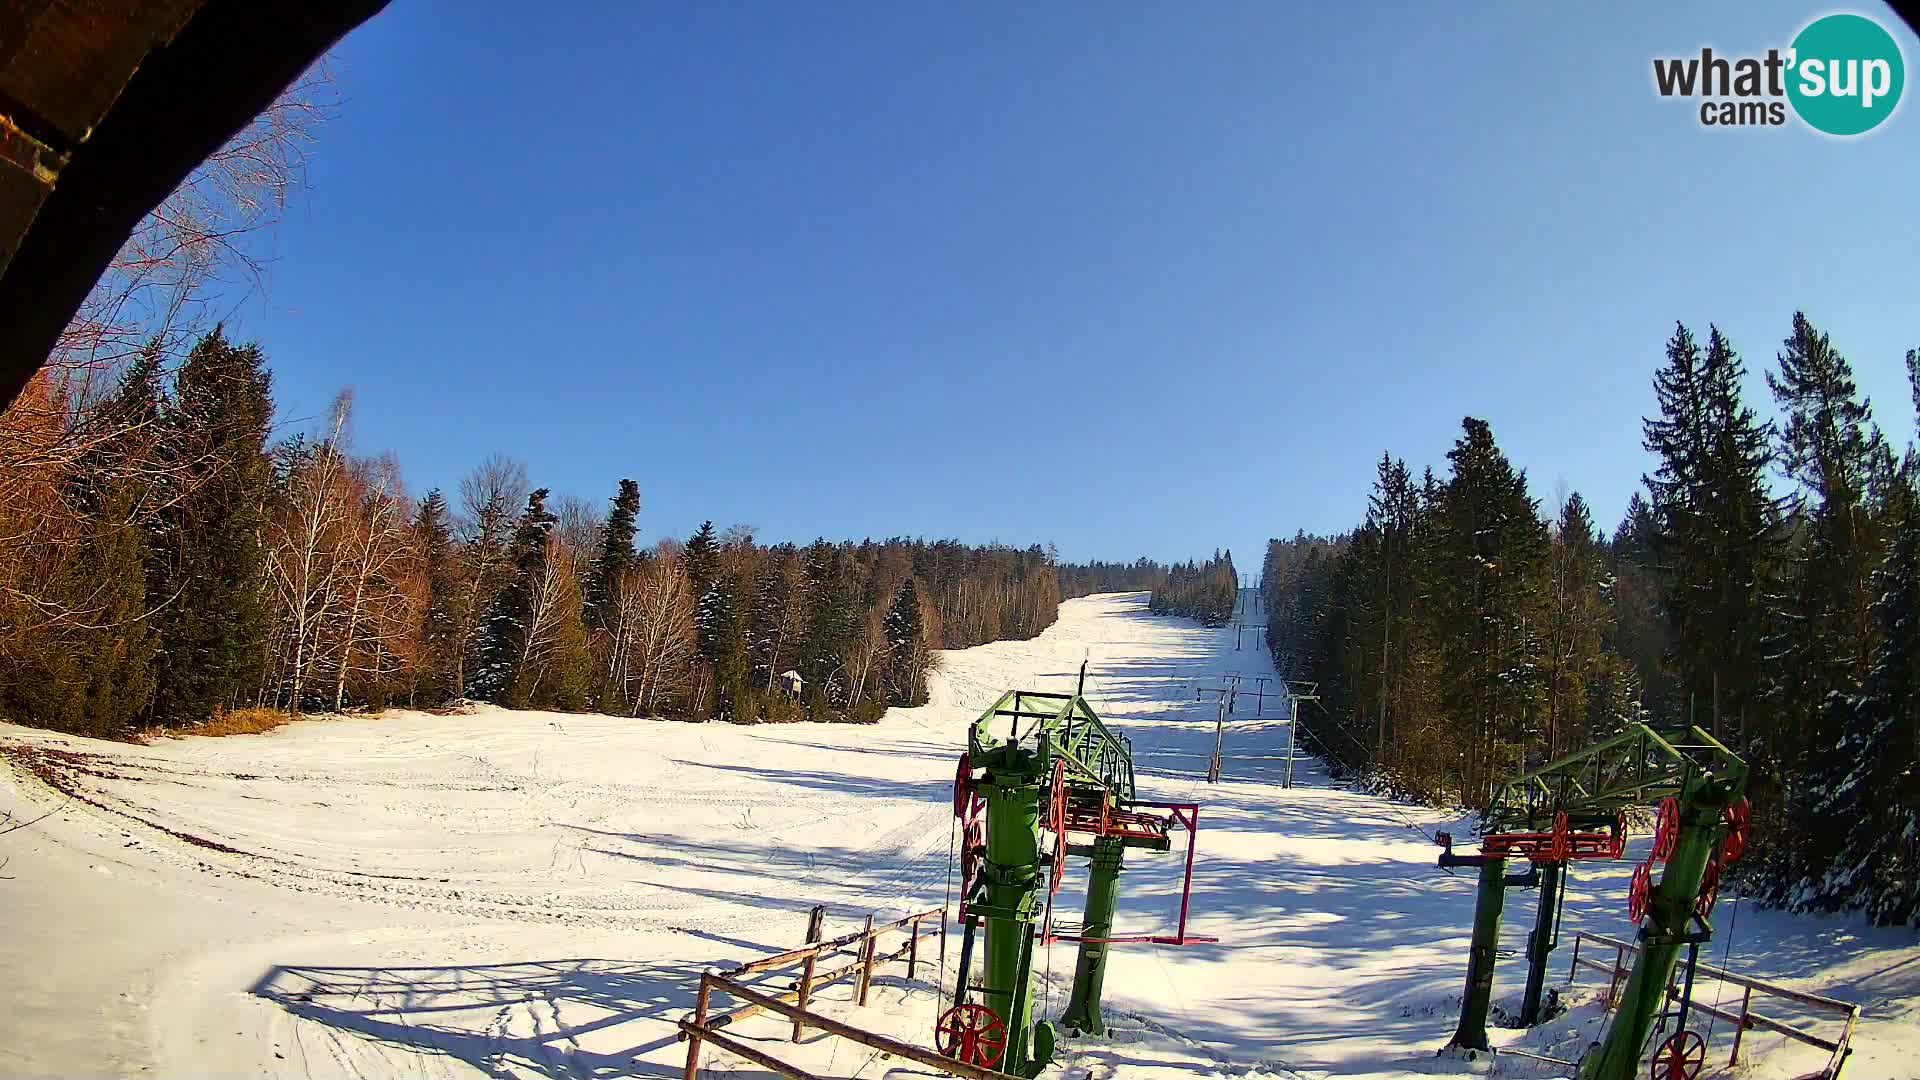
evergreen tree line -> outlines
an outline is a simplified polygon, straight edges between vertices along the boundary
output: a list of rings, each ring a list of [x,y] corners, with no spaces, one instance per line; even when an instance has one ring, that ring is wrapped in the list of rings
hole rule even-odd
[[[1186,616],[1209,626],[1222,625],[1231,620],[1237,602],[1239,585],[1230,552],[1216,551],[1212,558],[1197,564],[1191,561],[1170,566],[1163,581],[1154,589],[1149,606],[1153,613]]]
[[[1062,591],[1051,551],[913,539],[764,546],[743,526],[719,533],[707,522],[688,541],[640,545],[640,487],[623,479],[605,509],[530,486],[524,466],[499,456],[480,464],[453,492],[408,496],[397,461],[354,450],[351,397],[342,394],[318,431],[275,440],[270,372],[257,345],[235,345],[216,327],[170,369],[154,350],[126,366],[111,392],[83,401],[43,374],[0,421],[0,716],[69,732],[118,738],[148,727],[181,728],[239,709],[328,710],[482,700],[512,706],[735,721],[876,719],[887,706],[923,703],[936,650],[1035,636],[1055,619]]]
[[[1149,608],[1155,613],[1190,617],[1209,625],[1220,625],[1230,620],[1237,601],[1238,579],[1232,564],[1231,553],[1216,552],[1206,563],[1165,564],[1142,558],[1131,563],[1092,562],[1061,567],[1060,574],[1064,595],[1073,597],[1112,592],[1152,592]]]
[[[1303,736],[1339,768],[1425,799],[1481,804],[1500,780],[1595,742],[1634,721],[1700,725],[1753,766],[1754,852],[1739,868],[1762,901],[1797,910],[1862,910],[1881,924],[1920,920],[1920,470],[1914,446],[1898,455],[1881,432],[1842,352],[1799,313],[1766,378],[1777,416],[1765,419],[1745,398],[1746,364],[1717,327],[1702,341],[1678,324],[1654,379],[1655,412],[1643,420],[1645,446],[1657,463],[1610,538],[1600,531],[1578,492],[1563,497],[1547,517],[1483,421],[1467,417],[1443,478],[1383,455],[1362,523],[1349,534],[1270,541],[1263,569],[1271,647],[1283,673],[1318,682],[1323,707],[1302,709]],[[1905,356],[1920,417],[1920,350]]]

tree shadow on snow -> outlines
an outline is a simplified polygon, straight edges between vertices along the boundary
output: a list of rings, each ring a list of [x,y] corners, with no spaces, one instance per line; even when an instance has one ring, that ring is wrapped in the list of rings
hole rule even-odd
[[[286,1009],[292,1015],[417,1053],[446,1055],[496,1075],[517,1071],[553,1077],[678,1076],[682,1070],[636,1059],[676,1042],[672,1033],[611,1052],[585,1049],[579,1040],[644,1020],[669,1025],[692,1007],[701,965],[693,962],[659,963],[580,958],[496,964],[426,967],[274,966],[250,990]],[[622,1035],[595,1037],[597,1045],[620,1046]],[[647,1030],[641,1026],[630,1031],[635,1039]]]

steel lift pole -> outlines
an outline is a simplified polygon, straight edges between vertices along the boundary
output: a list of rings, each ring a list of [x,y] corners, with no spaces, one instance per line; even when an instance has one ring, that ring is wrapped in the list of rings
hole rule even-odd
[[[1043,1024],[1045,1031],[1035,1031],[1032,1019],[1031,959],[1033,922],[1037,919],[1040,890],[1039,795],[1043,785],[1025,769],[997,771],[991,767],[979,789],[986,798],[987,852],[984,867],[985,946],[980,997],[1003,1021],[1007,1029],[1003,1071],[1033,1076],[1051,1060],[1054,1040],[1051,1024]]]
[[[1091,864],[1085,912],[1072,992],[1061,1022],[1069,1031],[1102,1036],[1106,1031],[1101,1010],[1105,968],[1116,908],[1119,881],[1125,849],[1125,842],[1120,837],[1102,836],[1091,845]]]
[[[1486,1027],[1489,1013],[1506,885],[1506,859],[1488,857],[1481,861],[1472,940],[1460,1019],[1449,1047],[1484,1051],[1490,1049]]]
[[[1561,912],[1564,896],[1563,883],[1568,864],[1561,862],[1549,862],[1540,866],[1540,894],[1534,929],[1530,932],[1527,943],[1528,974],[1522,1000],[1520,1022],[1523,1027],[1532,1027],[1543,1019],[1541,1014],[1547,968],[1552,951],[1557,947]]]

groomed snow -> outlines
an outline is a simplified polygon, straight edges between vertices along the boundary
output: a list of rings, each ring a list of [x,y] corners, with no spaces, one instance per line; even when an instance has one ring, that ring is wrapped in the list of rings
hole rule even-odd
[[[1233,633],[1147,615],[1142,595],[1071,600],[1041,638],[947,653],[928,707],[892,711],[879,726],[732,727],[495,710],[448,718],[407,712],[301,722],[266,736],[174,740],[147,747],[102,743],[0,725],[8,761],[0,809],[34,825],[0,835],[9,932],[0,938],[0,1076],[678,1076],[684,1051],[673,1035],[700,969],[797,944],[808,906],[830,905],[829,933],[946,899],[952,822],[949,787],[967,724],[1005,688],[1071,689],[1080,660],[1091,659],[1089,693],[1108,720],[1133,737],[1145,797],[1204,802],[1190,932],[1221,937],[1219,946],[1120,948],[1107,978],[1112,1038],[1068,1044],[1061,1075],[1075,1077],[1418,1076],[1483,1074],[1489,1065],[1436,1056],[1456,1021],[1474,884],[1436,870],[1429,835],[1447,816],[1336,788],[1308,761],[1282,789],[1286,723],[1262,718],[1247,696],[1229,731],[1226,782],[1203,783],[1215,709],[1193,687],[1274,674],[1259,650],[1235,651]],[[1863,1080],[1920,1075],[1920,947],[1911,933],[1753,911],[1723,899],[1711,960],[1754,974],[1860,1002],[1867,1010],[1846,1075]],[[1625,864],[1579,867],[1553,975],[1561,986],[1575,929],[1625,936]],[[1121,933],[1170,931],[1178,904],[1180,857],[1134,854],[1123,882]],[[907,984],[896,967],[859,1011],[834,990],[828,1009],[925,1043],[938,1005],[929,986]],[[1602,1024],[1591,975],[1567,995],[1574,1010],[1535,1032],[1496,1031],[1495,1040],[1553,1056],[1574,1057]],[[838,1039],[788,1047],[771,1020],[738,1028],[803,1066],[834,1076],[884,1076],[890,1064]],[[1750,1032],[1739,1076],[1784,1077],[1816,1069],[1825,1055]],[[1514,1005],[1533,894],[1513,892],[1496,1000]],[[1074,963],[1070,946],[1041,952],[1042,1004],[1057,1013]],[[1491,1066],[1497,1076],[1557,1076],[1565,1070],[1507,1054]],[[23,769],[32,760],[59,771],[79,797],[60,796]],[[1723,1071],[1730,1032],[1715,1031],[1708,1076]],[[761,1076],[760,1069],[717,1054],[709,1064]],[[1738,996],[1705,981],[1701,1000]],[[1063,903],[1077,909],[1076,867]]]

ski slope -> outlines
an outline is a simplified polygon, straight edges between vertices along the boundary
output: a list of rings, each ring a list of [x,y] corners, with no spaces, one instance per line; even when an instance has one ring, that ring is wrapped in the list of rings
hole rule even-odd
[[[1070,1078],[1558,1076],[1566,1069],[1506,1054],[1491,1064],[1435,1055],[1453,1031],[1468,942],[1474,883],[1436,870],[1431,832],[1459,824],[1448,816],[1336,787],[1309,761],[1283,789],[1287,725],[1245,695],[1228,731],[1225,781],[1204,783],[1216,707],[1194,691],[1236,671],[1244,691],[1274,673],[1260,650],[1235,651],[1233,633],[1146,614],[1142,595],[1071,600],[1041,638],[945,653],[929,706],[893,711],[879,724],[736,727],[485,709],[472,715],[316,719],[264,735],[123,746],[0,725],[6,769],[0,809],[31,825],[0,835],[10,933],[0,937],[0,1076],[547,1077],[679,1076],[684,1051],[673,1036],[700,970],[797,944],[810,905],[828,904],[830,935],[865,916],[941,904],[950,890],[951,780],[967,725],[1007,687],[1070,690],[1082,659],[1091,661],[1087,691],[1105,718],[1134,738],[1142,797],[1203,803],[1190,932],[1220,937],[1219,945],[1119,948],[1106,978],[1110,1038],[1066,1043],[1059,1074]],[[1920,1076],[1920,946],[1911,933],[1753,911],[1724,897],[1712,961],[1865,1005],[1850,1078]],[[1116,934],[1166,932],[1177,918],[1181,857],[1131,854]],[[1554,978],[1563,983],[1573,930],[1625,935],[1625,864],[1577,868]],[[907,984],[896,968],[863,1010],[830,991],[828,1008],[924,1044],[939,1006],[930,984]],[[764,1019],[738,1029],[820,1074],[870,1077],[909,1071],[835,1039],[790,1048]],[[1590,975],[1566,1015],[1529,1033],[1499,1030],[1495,1040],[1550,1056],[1575,1057],[1603,1024]],[[1740,1077],[1789,1077],[1818,1067],[1825,1055],[1756,1031],[1747,1035]],[[1514,1005],[1532,894],[1512,893],[1496,1002]],[[1068,945],[1038,952],[1042,1014],[1058,1013],[1074,963]],[[1708,1076],[1724,1071],[1728,1031],[1713,1036]],[[1077,866],[1061,902],[1077,909]],[[712,1067],[761,1071],[718,1054]]]

